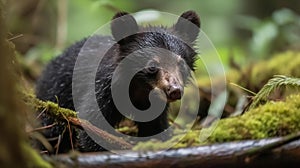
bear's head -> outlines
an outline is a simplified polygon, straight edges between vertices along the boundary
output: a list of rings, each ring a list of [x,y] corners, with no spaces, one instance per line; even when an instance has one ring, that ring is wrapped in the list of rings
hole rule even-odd
[[[141,109],[148,108],[150,104],[145,105],[145,101],[148,102],[149,92],[158,87],[165,95],[164,101],[171,102],[182,98],[183,93],[183,89],[191,74],[191,70],[193,71],[197,53],[193,47],[195,40],[196,40],[200,30],[200,20],[197,14],[193,11],[187,11],[182,14],[174,25],[170,27],[156,26],[149,26],[143,27],[138,25],[134,17],[127,13],[123,12],[117,13],[113,18],[111,25],[111,30],[113,37],[117,43],[119,52],[117,60],[120,62],[130,54],[134,54],[136,59],[131,60],[133,65],[144,61],[145,66],[137,72],[131,81],[129,89],[130,97],[135,106]]]

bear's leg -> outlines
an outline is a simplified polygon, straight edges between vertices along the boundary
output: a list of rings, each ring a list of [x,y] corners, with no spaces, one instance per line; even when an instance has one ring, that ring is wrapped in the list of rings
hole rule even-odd
[[[164,112],[162,114],[155,119],[151,121],[147,122],[136,122],[138,127],[138,137],[142,137],[151,136],[159,133],[163,131],[168,128],[169,124],[168,123],[167,114],[168,113]],[[165,139],[165,137],[162,137],[162,139]]]

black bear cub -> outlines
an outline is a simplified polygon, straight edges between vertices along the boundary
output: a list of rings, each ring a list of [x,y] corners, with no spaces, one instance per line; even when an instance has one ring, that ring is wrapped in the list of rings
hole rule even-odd
[[[149,99],[149,93],[154,89],[158,88],[164,96],[158,95],[154,98],[166,104],[163,111],[156,118],[151,121],[143,122],[135,122],[138,128],[138,137],[144,137],[154,135],[159,133],[168,128],[167,112],[170,102],[181,99],[184,87],[187,83],[190,76],[191,70],[194,70],[194,64],[197,54],[193,46],[200,30],[200,19],[194,11],[188,11],[183,13],[176,23],[172,27],[154,26],[138,26],[135,19],[127,13],[123,12],[117,13],[112,20],[111,27],[112,37],[95,35],[90,38],[92,42],[98,45],[105,44],[111,44],[111,48],[105,55],[97,70],[95,81],[95,92],[99,108],[105,118],[111,126],[116,126],[119,122],[125,118],[120,112],[113,101],[111,86],[113,74],[121,61],[131,54],[136,52],[137,57],[145,58],[147,63],[145,67],[137,72],[130,81],[129,88],[126,88],[132,104],[136,108],[142,111],[146,110],[152,106]],[[72,79],[74,66],[79,53],[87,39],[83,39],[70,47],[62,54],[49,63],[37,83],[36,90],[36,94],[39,99],[56,102],[62,107],[75,110],[73,102],[72,91]],[[47,129],[43,133],[46,138],[52,139],[51,144],[61,152],[68,152],[71,148],[70,139],[71,137],[77,150],[84,151],[98,151],[104,149],[93,141],[84,131],[73,132],[69,134],[64,121],[59,121],[53,118],[46,113],[41,114],[42,126],[57,124]],[[157,48],[167,50],[170,52],[155,52],[149,53],[152,51],[138,52],[148,48]],[[168,54],[176,60],[163,67],[164,62],[167,62],[165,54]],[[121,72],[116,80],[121,83],[127,76]]]

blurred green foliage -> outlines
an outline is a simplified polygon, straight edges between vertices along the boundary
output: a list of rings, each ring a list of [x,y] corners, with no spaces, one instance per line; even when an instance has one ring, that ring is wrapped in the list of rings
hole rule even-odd
[[[208,1],[196,0],[183,1],[181,0],[163,1],[155,0],[150,1],[142,0],[60,0],[51,1],[37,0],[12,0],[8,2],[9,6],[7,14],[7,21],[13,38],[19,34],[24,34],[24,36],[13,40],[18,50],[25,60],[36,61],[42,66],[63,51],[63,49],[75,42],[94,33],[101,26],[109,22],[114,14],[118,11],[126,11],[131,13],[140,12],[144,12],[144,15],[139,16],[142,22],[146,22],[155,15],[155,11],[167,12],[178,15],[187,10],[194,10],[200,15],[201,23],[201,31],[207,35],[215,46],[226,68],[232,58],[239,64],[244,65],[249,58],[254,59],[261,59],[275,52],[293,48],[299,49],[300,33],[300,26],[299,11],[295,6],[300,5],[300,2],[293,0],[289,1],[275,0],[271,1],[247,0],[243,1],[233,0],[221,1],[223,0],[212,0]],[[165,25],[168,21],[158,18],[152,23]],[[149,12],[154,11],[151,16]]]
[[[271,52],[272,53],[285,50],[291,47],[299,48],[300,42],[300,16],[291,10],[286,8],[285,8],[274,11],[268,18],[264,19],[259,19],[252,16],[244,16],[239,18],[240,26],[244,29],[251,31],[252,36],[249,40],[249,47],[251,55],[256,58],[268,56]]]

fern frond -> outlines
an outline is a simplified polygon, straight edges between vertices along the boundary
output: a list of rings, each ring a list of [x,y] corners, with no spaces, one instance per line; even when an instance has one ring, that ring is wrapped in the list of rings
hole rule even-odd
[[[275,90],[284,87],[300,87],[300,78],[289,77],[282,75],[274,75],[274,77],[270,79],[256,95],[256,96],[253,97],[253,100],[249,108],[250,109],[251,109],[258,106],[261,101],[266,101],[271,93]]]

